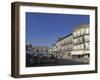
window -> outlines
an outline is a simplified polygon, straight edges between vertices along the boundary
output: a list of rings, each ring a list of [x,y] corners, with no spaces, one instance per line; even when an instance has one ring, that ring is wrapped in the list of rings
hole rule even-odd
[[[80,36],[80,31],[78,31],[77,34],[77,36]]]
[[[90,33],[89,32],[89,28],[86,28],[86,34]]]
[[[36,51],[37,52],[39,52],[38,48]]]
[[[73,43],[74,41],[74,44],[77,44],[77,39],[74,39]]]
[[[84,33],[84,29],[81,30],[81,35],[85,34]]]
[[[89,49],[89,43],[84,44],[86,45],[86,49]]]
[[[86,35],[85,38],[86,41],[89,41],[89,35]]]
[[[76,46],[76,50],[78,50],[78,46]]]
[[[84,49],[84,45],[82,43],[81,48],[82,49]]]
[[[45,51],[48,52],[48,50]]]
[[[76,47],[74,45],[73,49],[76,50]]]
[[[72,33],[74,34],[74,37],[76,37],[76,32]]]

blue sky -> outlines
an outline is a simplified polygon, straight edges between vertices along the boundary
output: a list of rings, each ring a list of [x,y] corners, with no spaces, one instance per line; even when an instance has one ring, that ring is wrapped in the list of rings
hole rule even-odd
[[[31,44],[34,46],[49,46],[49,48],[52,44],[52,43],[56,42],[56,41],[58,37],[67,35],[72,32],[73,28],[83,23],[85,24],[89,24],[89,15],[79,15],[63,14],[58,14],[42,13],[38,13],[26,12],[26,44],[32,43]]]

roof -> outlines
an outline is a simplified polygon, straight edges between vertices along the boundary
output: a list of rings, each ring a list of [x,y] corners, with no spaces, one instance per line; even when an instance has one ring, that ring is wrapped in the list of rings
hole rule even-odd
[[[68,34],[68,35],[58,38],[57,42],[58,42],[72,35],[72,33]]]
[[[42,49],[46,48],[44,49],[49,49],[49,47],[47,46],[32,46],[32,48]]]
[[[28,47],[32,48],[43,49],[49,49],[49,47],[47,46],[35,46],[31,44],[25,46],[27,47],[30,48]]]
[[[89,27],[89,24],[80,24],[80,25],[75,27],[74,30],[74,31],[80,29],[80,28]]]

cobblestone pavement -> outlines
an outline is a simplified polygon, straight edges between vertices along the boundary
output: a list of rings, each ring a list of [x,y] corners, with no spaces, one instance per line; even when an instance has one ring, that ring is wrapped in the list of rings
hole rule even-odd
[[[33,64],[26,66],[29,67],[42,66],[53,66],[66,65],[76,65],[89,64],[89,60],[85,59],[59,59],[55,62],[51,63],[39,64]]]

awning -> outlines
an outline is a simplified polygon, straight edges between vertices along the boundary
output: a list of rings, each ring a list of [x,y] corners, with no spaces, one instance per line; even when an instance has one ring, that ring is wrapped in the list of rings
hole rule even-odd
[[[73,51],[72,50],[71,55],[80,55],[89,53],[89,51],[83,51],[85,50],[81,51]]]

